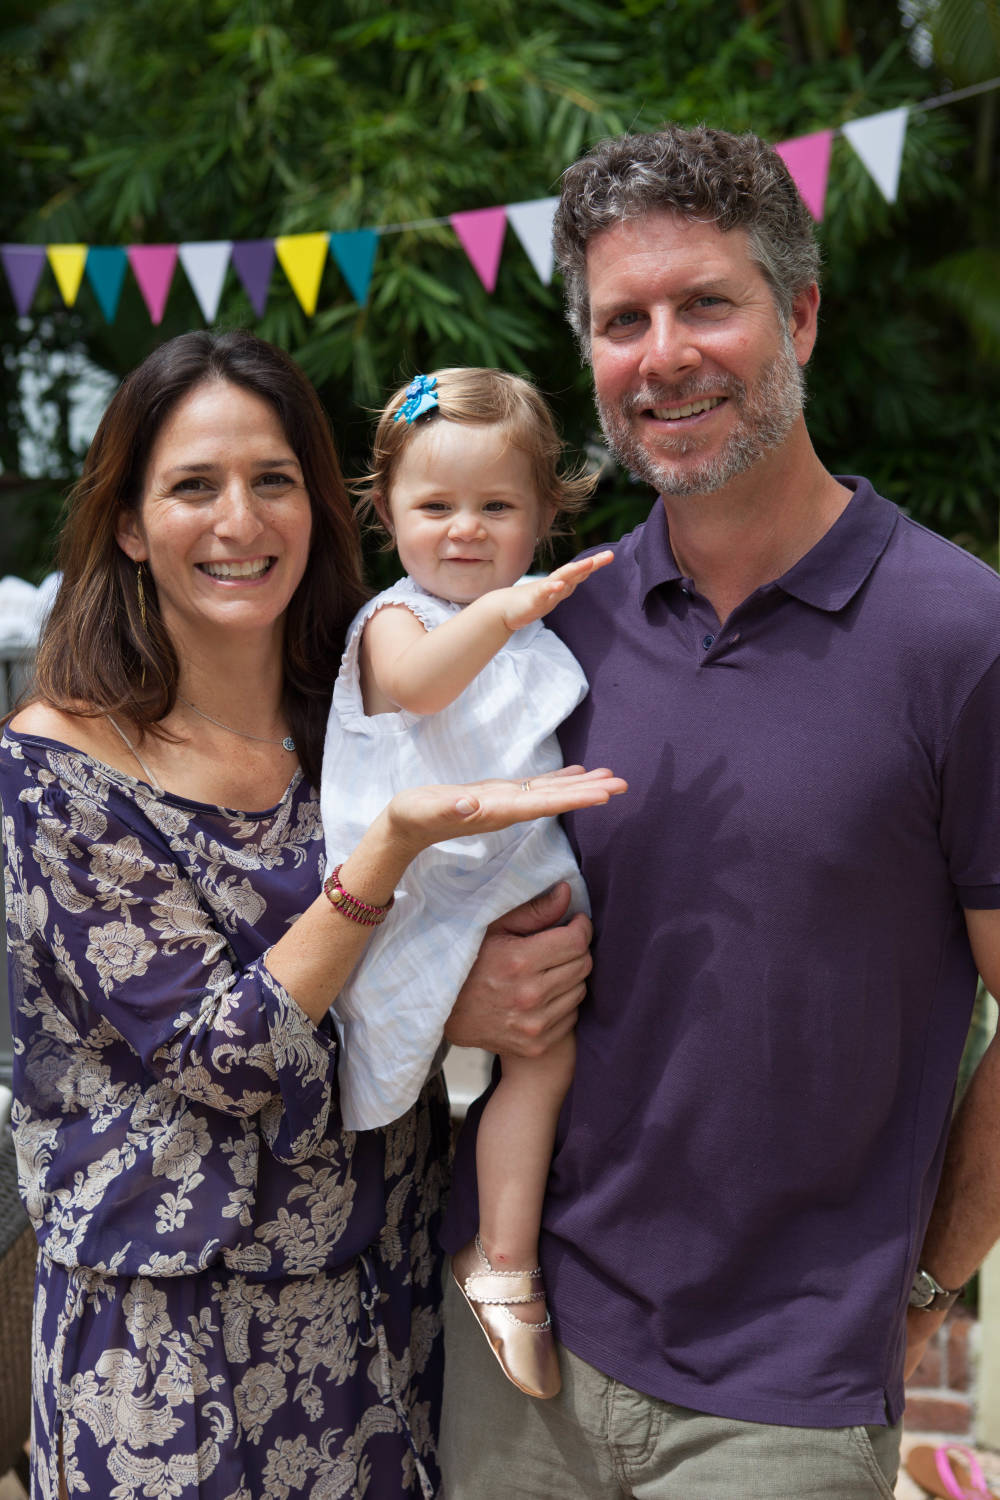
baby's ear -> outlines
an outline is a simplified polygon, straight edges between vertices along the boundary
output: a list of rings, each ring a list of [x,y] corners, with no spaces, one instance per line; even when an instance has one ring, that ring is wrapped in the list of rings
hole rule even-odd
[[[390,510],[386,496],[380,491],[376,490],[371,493],[371,502],[377,518],[388,534],[390,538],[394,537],[394,528]]]
[[[545,542],[549,537],[559,509],[553,502],[542,506],[540,510],[537,540],[539,544]]]

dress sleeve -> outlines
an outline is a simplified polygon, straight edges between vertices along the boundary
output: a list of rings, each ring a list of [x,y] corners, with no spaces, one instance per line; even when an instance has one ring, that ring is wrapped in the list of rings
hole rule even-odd
[[[60,1020],[74,1031],[83,1046],[99,1044],[101,1028],[112,1027],[140,1059],[143,1069],[179,1095],[231,1116],[260,1115],[264,1137],[277,1159],[296,1162],[316,1150],[326,1131],[336,1070],[337,1044],[330,1024],[314,1025],[263,964],[266,951],[242,969],[191,880],[172,857],[168,843],[135,802],[85,773],[71,780],[24,756],[3,766],[4,836],[8,852],[7,917],[11,932],[13,1000],[45,988]]]

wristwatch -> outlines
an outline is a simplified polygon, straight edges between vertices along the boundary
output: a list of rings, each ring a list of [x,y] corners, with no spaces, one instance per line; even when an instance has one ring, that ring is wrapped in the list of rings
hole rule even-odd
[[[923,1267],[918,1267],[915,1273],[909,1297],[909,1305],[920,1310],[931,1311],[947,1310],[951,1307],[964,1290],[964,1286],[951,1290],[942,1287],[935,1277]]]

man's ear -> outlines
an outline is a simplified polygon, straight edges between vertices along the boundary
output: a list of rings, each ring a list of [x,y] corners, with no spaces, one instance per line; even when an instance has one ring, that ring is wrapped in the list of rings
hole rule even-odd
[[[145,561],[148,557],[148,549],[140,528],[136,510],[123,508],[119,510],[115,531],[116,541],[124,553],[134,562]]]
[[[820,295],[817,283],[813,282],[793,300],[791,316],[789,322],[789,331],[796,353],[799,365],[804,367],[811,356],[818,332],[818,311],[820,303]]]

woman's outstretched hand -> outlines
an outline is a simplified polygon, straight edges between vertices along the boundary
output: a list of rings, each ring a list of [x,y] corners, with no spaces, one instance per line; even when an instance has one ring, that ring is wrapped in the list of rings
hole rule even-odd
[[[589,771],[573,766],[530,779],[525,790],[518,781],[491,780],[465,785],[433,785],[402,791],[382,810],[341,866],[343,887],[364,902],[380,907],[388,902],[412,859],[432,844],[452,838],[495,831],[517,823],[602,804],[627,790],[626,782],[603,768]],[[334,912],[326,895],[322,893],[274,945],[266,956],[267,968],[313,1021],[320,1021],[348,977],[373,930]],[[556,971],[517,988],[516,1004],[527,1009],[523,1020],[513,1022],[512,1050],[531,1056],[572,1027],[572,1014],[582,995],[582,981],[589,963],[585,953],[589,922],[580,914],[556,937],[537,932],[532,947],[547,968],[558,964]],[[488,1035],[497,1029],[488,1019],[482,1020],[482,999],[472,1005],[472,1025],[485,1025]],[[554,996],[560,1000],[554,1014],[539,1015],[538,1007]],[[502,957],[486,973],[510,973],[510,959]],[[557,920],[550,900],[548,921]],[[525,918],[528,932],[533,930],[530,915]]]
[[[392,833],[418,850],[450,838],[496,831],[515,824],[604,804],[627,790],[627,783],[605,767],[587,771],[577,765],[534,777],[523,783],[498,779],[463,785],[435,785],[409,789],[396,795],[385,810]]]

